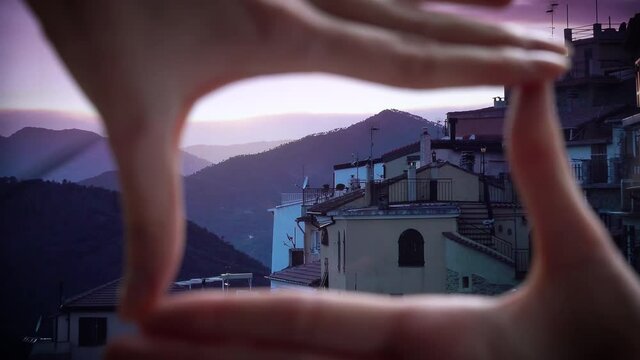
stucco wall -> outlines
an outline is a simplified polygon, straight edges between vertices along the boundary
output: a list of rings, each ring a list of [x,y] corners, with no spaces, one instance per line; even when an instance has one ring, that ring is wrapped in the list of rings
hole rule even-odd
[[[107,318],[107,342],[116,337],[121,335],[134,333],[137,331],[135,326],[129,323],[125,323],[119,319],[115,312],[74,312],[69,315],[70,330],[68,333],[67,324],[67,314],[59,315],[58,328],[58,341],[62,343],[69,341],[71,352],[71,359],[78,360],[101,360],[106,346],[78,347],[79,327],[79,318],[84,317],[103,317]],[[67,334],[69,334],[69,338],[67,340]]]
[[[276,207],[273,211],[274,220],[272,240],[272,255],[271,272],[277,272],[289,266],[289,242],[287,239],[287,234],[295,239],[297,247],[302,247],[304,240],[303,234],[296,224],[295,219],[302,215],[302,209],[301,202]],[[300,227],[304,228],[304,223],[300,223]]]
[[[515,274],[513,266],[509,265],[494,258],[486,254],[475,250],[451,240],[447,239],[445,243],[446,264],[447,268],[459,274],[459,277],[477,275],[481,276],[489,282],[495,284],[515,284]],[[473,283],[471,283],[472,287],[473,290]]]
[[[452,179],[452,199],[455,201],[479,201],[479,177],[462,170],[456,167],[446,165],[439,168],[432,168],[418,173],[417,178],[422,179]]]
[[[392,178],[403,174],[408,168],[407,157],[412,156],[418,156],[420,155],[419,151],[411,154],[406,155],[394,160],[385,163],[385,168],[386,178]]]
[[[327,258],[329,263],[329,287],[334,288],[378,293],[397,294],[426,293],[444,293],[446,288],[446,273],[444,239],[441,232],[455,231],[456,225],[455,217],[445,218],[408,218],[397,217],[385,219],[380,218],[360,219],[336,219],[336,224],[329,229],[329,246],[322,246],[322,259]],[[424,239],[425,267],[398,267],[398,240],[402,232],[410,228],[419,231]],[[338,235],[340,231],[340,241],[345,240],[338,253]],[[340,270],[338,270],[338,259],[342,260],[346,255],[346,261],[340,264]]]

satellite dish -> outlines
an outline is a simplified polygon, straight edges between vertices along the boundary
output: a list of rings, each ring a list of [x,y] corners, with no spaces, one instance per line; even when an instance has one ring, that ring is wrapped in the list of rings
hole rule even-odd
[[[305,176],[302,187],[302,189],[306,189],[308,186],[308,176]]]

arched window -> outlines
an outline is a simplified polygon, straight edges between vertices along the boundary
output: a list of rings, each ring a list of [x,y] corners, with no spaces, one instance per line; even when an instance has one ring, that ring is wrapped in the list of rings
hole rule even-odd
[[[424,259],[424,240],[421,234],[416,229],[407,229],[400,236],[398,242],[399,255],[398,260],[398,265],[401,267],[423,267],[425,262]]]

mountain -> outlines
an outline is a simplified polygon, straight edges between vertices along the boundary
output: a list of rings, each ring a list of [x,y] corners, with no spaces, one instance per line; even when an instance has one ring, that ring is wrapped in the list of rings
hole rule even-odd
[[[53,130],[78,129],[92,132],[100,134],[104,134],[102,125],[97,117],[83,115],[67,112],[59,111],[37,110],[0,110],[0,135],[4,136],[8,136],[26,127],[32,127],[49,129]]]
[[[13,178],[0,178],[0,265],[0,276],[3,286],[3,295],[0,300],[0,343],[8,336],[19,336],[32,335],[38,316],[55,313],[59,297],[59,284],[63,283],[64,296],[72,296],[122,276],[122,237],[121,214],[117,193],[103,189],[86,187],[71,183],[58,183],[39,180],[17,181]],[[187,243],[184,260],[178,278],[182,280],[195,277],[212,276],[228,272],[254,272],[254,284],[263,286],[268,284],[264,276],[269,271],[262,264],[237,250],[200,226],[187,222]]]
[[[291,141],[292,140],[281,140],[279,141],[264,141],[230,145],[194,145],[183,148],[184,151],[215,164],[219,163],[229,158],[239,155],[243,155],[254,154],[266,151]]]
[[[26,127],[5,138],[0,138],[0,176],[14,176],[21,179],[27,179],[40,178],[61,181],[65,179],[71,181],[77,181],[96,176],[106,171],[116,169],[106,138],[92,132],[77,129],[57,130]],[[191,174],[211,164],[209,162],[186,152],[182,152],[182,173],[186,175]]]
[[[225,121],[189,121],[186,126],[181,141],[181,146],[185,147],[199,144],[216,145],[228,145],[264,141],[277,141],[283,139],[298,139],[316,133],[326,132],[336,128],[344,128],[359,122],[368,116],[364,114],[303,114],[274,115]],[[74,128],[93,132],[105,136],[99,117],[56,111],[32,110],[0,110],[0,136],[8,136],[25,127],[36,127],[57,130],[70,129]],[[476,106],[449,108],[438,108],[420,109],[410,112],[426,118],[442,120],[447,112],[455,110],[467,110],[484,106],[480,104]]]
[[[375,127],[381,129],[374,133],[374,157],[418,140],[421,131],[425,126],[432,135],[443,132],[437,125],[418,116],[396,110],[386,110],[347,128],[311,135],[258,154],[237,156],[203,169],[185,178],[185,193],[188,219],[217,233],[242,251],[266,264],[270,265],[273,217],[267,210],[279,204],[281,192],[298,192],[304,176],[309,176],[311,187],[320,187],[324,184],[332,184],[333,165],[353,161],[352,154],[359,153],[359,159],[366,159],[370,151],[370,128]],[[116,172],[108,172],[82,182],[86,185],[98,186],[114,190],[118,189]]]
[[[379,128],[374,134],[374,157],[418,140],[423,127],[427,127],[432,134],[439,131],[436,125],[417,116],[395,110],[387,110],[347,128],[309,136],[259,154],[238,156],[206,168],[185,178],[187,213],[187,218],[223,236],[236,247],[266,264],[270,264],[273,217],[267,210],[279,204],[281,192],[299,192],[296,184],[302,184],[303,175],[309,177],[311,187],[320,187],[324,184],[332,184],[333,165],[352,161],[352,153],[358,153],[360,159],[366,159],[370,151],[370,130],[372,126]]]

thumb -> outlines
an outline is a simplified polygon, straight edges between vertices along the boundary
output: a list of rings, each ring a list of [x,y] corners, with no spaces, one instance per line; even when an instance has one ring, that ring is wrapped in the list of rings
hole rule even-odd
[[[513,177],[527,210],[531,217],[534,237],[535,266],[540,267],[535,271],[550,272],[556,274],[574,271],[582,265],[611,256],[618,256],[606,230],[588,204],[571,174],[556,110],[552,84],[548,83],[527,84],[515,90],[514,99],[506,125],[509,159],[512,167]]]

